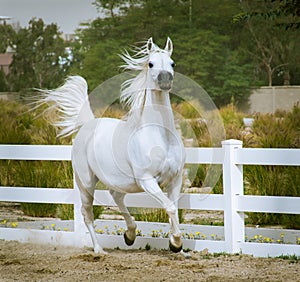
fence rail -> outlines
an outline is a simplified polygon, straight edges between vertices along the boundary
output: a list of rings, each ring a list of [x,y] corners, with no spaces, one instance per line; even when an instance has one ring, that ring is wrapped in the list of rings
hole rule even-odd
[[[300,245],[294,244],[259,243],[245,242],[245,231],[244,212],[282,213],[289,214],[300,214],[300,197],[285,197],[244,195],[243,180],[243,165],[271,165],[300,166],[300,149],[258,149],[242,148],[242,142],[238,140],[227,140],[222,142],[222,148],[186,148],[187,158],[186,163],[193,164],[223,164],[223,188],[224,194],[182,194],[179,203],[179,208],[197,210],[218,210],[224,212],[224,227],[220,227],[224,234],[224,240],[219,241],[211,240],[184,240],[184,247],[199,251],[206,248],[211,252],[222,252],[235,253],[240,252],[257,256],[300,255]],[[0,202],[24,202],[74,204],[74,232],[12,228],[0,228],[0,239],[9,240],[18,240],[24,242],[35,242],[77,246],[91,245],[90,238],[85,229],[80,211],[80,203],[78,189],[74,183],[74,189],[66,188],[59,189],[55,188],[9,187],[0,187]],[[26,160],[71,161],[71,146],[37,145],[0,145],[0,160]],[[126,206],[134,207],[146,207],[153,208],[160,207],[152,198],[143,193],[138,194],[128,194],[125,199]],[[144,247],[148,243],[155,248],[167,248],[169,239],[159,238],[138,237],[134,247]],[[122,236],[104,235],[99,235],[103,247],[112,248],[117,247],[126,248]],[[108,191],[96,190],[94,205],[116,206]],[[156,225],[153,223],[147,223],[147,226]]]

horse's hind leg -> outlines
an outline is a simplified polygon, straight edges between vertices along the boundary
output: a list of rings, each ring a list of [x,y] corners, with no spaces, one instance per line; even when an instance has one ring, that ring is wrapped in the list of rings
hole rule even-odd
[[[91,176],[89,181],[84,181],[87,183],[83,184],[82,182],[79,178],[75,173],[75,179],[78,186],[80,190],[80,195],[82,204],[81,211],[84,218],[84,221],[90,233],[94,248],[94,252],[97,253],[101,253],[105,254],[106,253],[102,248],[99,243],[96,237],[96,235],[94,227],[94,218],[93,207],[94,193],[95,185],[97,180],[95,176]]]
[[[124,200],[125,194],[114,190],[110,190],[110,192],[115,202],[118,206],[125,220],[127,227],[127,229],[125,233],[124,234],[125,243],[129,246],[133,245],[134,242],[136,237],[136,224],[129,212],[127,208],[124,203]]]

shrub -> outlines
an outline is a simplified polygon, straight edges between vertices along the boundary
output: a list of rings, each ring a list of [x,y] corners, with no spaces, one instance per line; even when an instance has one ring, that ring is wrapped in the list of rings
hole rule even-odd
[[[300,132],[300,110],[299,105],[295,105],[292,111],[284,114],[281,112],[279,118],[277,114],[260,114],[256,116],[253,126],[253,146],[257,147],[272,148],[299,148]],[[276,196],[300,196],[300,167],[274,166],[244,166],[245,194]],[[255,213],[250,213],[248,219],[250,223],[255,224],[267,225],[278,224],[284,225],[288,228],[300,228],[300,215],[294,215]]]
[[[296,104],[292,111],[287,113],[282,111],[272,114],[256,114],[251,131],[246,131],[243,121],[243,114],[238,112],[232,104],[220,109],[220,113],[223,119],[226,132],[226,138],[241,139],[244,147],[286,148],[300,148],[300,106]],[[0,101],[1,110],[0,117],[0,143],[21,144],[67,144],[71,142],[71,138],[67,140],[60,140],[56,138],[56,130],[41,117],[37,117],[38,113],[29,112],[27,107],[17,103]],[[72,168],[70,162],[26,161],[12,161],[0,161],[0,185],[5,186],[50,187],[73,187],[73,182]],[[294,196],[300,197],[300,167],[268,166],[244,166],[245,193],[253,195]],[[179,105],[174,106],[178,112],[190,119],[181,124],[181,130],[187,138],[196,138],[196,145],[206,147],[213,145],[205,122],[192,110],[190,104]],[[64,219],[70,219],[73,215],[73,205],[35,204],[23,203],[22,207],[25,213],[36,216],[58,216]],[[300,215],[291,215],[256,213],[249,213],[248,222],[252,224],[268,225],[273,224],[279,224],[284,225],[288,228],[300,228]],[[162,209],[131,209],[137,220],[168,222],[168,217]],[[200,187],[210,185],[204,181],[210,172],[212,176],[214,169],[219,170],[219,166],[200,165],[192,167],[190,173],[196,176],[192,185]],[[213,193],[222,193],[222,176],[213,188]],[[119,109],[115,111],[109,109],[106,115],[111,116],[119,116],[123,113]],[[95,207],[94,210],[96,219],[103,212],[103,207]],[[182,210],[179,214],[182,221]]]
[[[231,104],[220,109],[221,114],[226,132],[226,139],[234,139],[243,140],[243,147],[284,148],[300,148],[300,108],[297,103],[291,112],[278,111],[274,114],[257,114],[254,118],[254,122],[251,129],[246,129],[243,123],[244,114],[238,112],[234,105]],[[253,195],[284,196],[300,196],[300,167],[274,166],[244,166],[244,177],[245,193]],[[255,225],[274,225],[281,224],[288,228],[300,228],[300,215],[273,214],[261,213],[249,213],[248,222]],[[211,146],[209,133],[204,123],[194,118],[190,123],[199,145],[204,147]],[[200,187],[208,185],[204,181],[207,176],[209,165],[201,165],[197,166],[188,166],[192,175],[195,176],[192,185]],[[222,182],[222,176],[213,188],[213,193],[223,193]]]
[[[219,112],[223,120],[225,130],[226,134],[226,139],[236,139],[243,140],[244,143],[248,143],[248,135],[244,134],[245,128],[243,122],[243,114],[238,112],[236,108],[232,103],[220,109]],[[213,186],[213,193],[223,193],[222,182],[222,177],[217,180],[215,179],[215,175],[219,175],[218,171],[222,169],[220,165],[209,165],[203,164],[196,167],[195,166],[191,167],[189,165],[190,174],[194,176],[192,186],[202,187],[207,186]],[[202,147],[211,147],[213,142],[211,139],[210,133],[207,128],[206,124],[203,120],[199,119],[190,120],[190,125],[196,139],[197,146]],[[207,116],[212,116],[213,117],[216,113],[208,113]],[[220,146],[222,144],[217,144]]]

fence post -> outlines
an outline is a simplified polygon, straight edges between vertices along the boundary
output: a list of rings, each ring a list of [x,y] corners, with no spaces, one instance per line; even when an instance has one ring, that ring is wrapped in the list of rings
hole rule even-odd
[[[224,215],[224,230],[226,249],[227,253],[236,253],[240,252],[240,245],[244,240],[245,235],[244,220],[244,212],[237,212],[237,195],[243,195],[243,165],[236,165],[236,155],[237,149],[242,148],[242,141],[238,140],[230,139],[222,142],[222,146],[224,150],[223,175],[223,190],[225,202]]]

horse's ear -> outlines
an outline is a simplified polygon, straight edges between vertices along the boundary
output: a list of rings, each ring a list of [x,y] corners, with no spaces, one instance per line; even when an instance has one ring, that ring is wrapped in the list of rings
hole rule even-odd
[[[155,48],[152,37],[150,37],[147,42],[147,48],[148,54],[152,52],[154,49]]]
[[[165,51],[168,52],[169,56],[171,56],[173,51],[173,44],[170,38],[168,36],[165,48]]]

